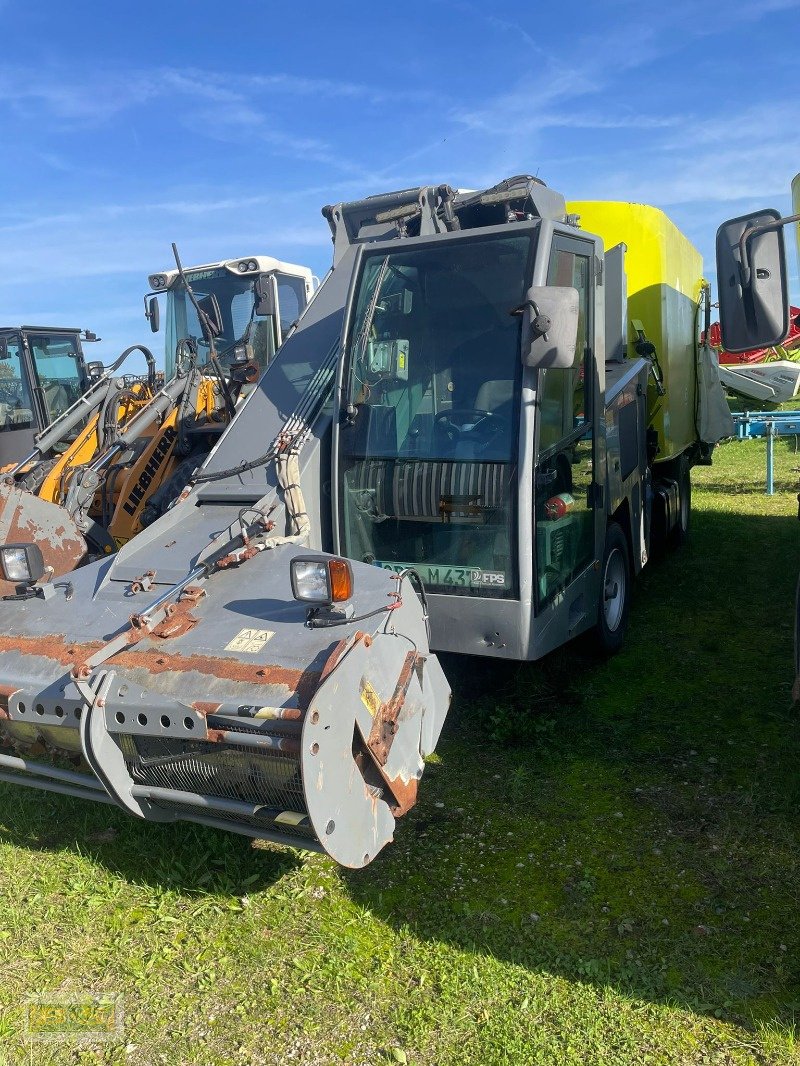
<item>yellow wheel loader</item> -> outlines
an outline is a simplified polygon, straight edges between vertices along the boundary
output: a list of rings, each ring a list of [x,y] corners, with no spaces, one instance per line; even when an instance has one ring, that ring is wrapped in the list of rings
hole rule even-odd
[[[46,565],[54,578],[93,558],[112,553],[163,512],[178,495],[234,413],[237,403],[274,355],[284,335],[306,305],[313,286],[310,270],[267,257],[251,257],[150,276],[154,291],[145,297],[146,315],[154,332],[159,328],[158,292],[167,294],[166,384],[156,388],[155,360],[148,349],[136,345],[126,351],[113,370],[136,349],[144,356],[149,370],[144,378],[104,376],[87,395],[68,409],[47,434],[37,437],[35,451],[6,472],[0,491],[0,534],[41,543]],[[0,579],[0,593],[11,591]]]

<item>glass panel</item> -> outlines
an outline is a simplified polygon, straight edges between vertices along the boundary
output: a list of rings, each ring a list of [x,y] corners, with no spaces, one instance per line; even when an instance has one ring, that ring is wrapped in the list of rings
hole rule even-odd
[[[494,596],[514,596],[517,586],[515,535],[517,428],[521,374],[520,343],[521,317],[512,313],[523,301],[532,239],[529,234],[515,237],[465,238],[428,248],[365,256],[349,344],[348,400],[354,415],[340,430],[342,485],[342,530],[346,555],[395,569],[413,564],[431,590]]]
[[[18,337],[10,335],[7,339],[8,358],[0,359],[0,432],[31,428],[33,419],[30,386],[23,368]]]
[[[254,356],[259,365],[266,367],[275,352],[273,320],[271,316],[260,317],[255,314],[254,275],[238,277],[223,267],[201,271],[187,271],[187,278],[198,301],[212,294],[216,296],[220,307],[222,332],[216,339],[215,346],[222,365],[228,367],[233,360],[235,347],[247,337],[254,349]],[[167,294],[165,367],[168,380],[174,375],[176,345],[183,339],[191,339],[197,344],[201,363],[208,357],[209,347],[202,334],[196,311],[183,286],[178,282]]]
[[[43,334],[28,334],[28,342],[42,391],[49,421],[54,421],[78,400],[83,390],[84,380],[75,336]]]
[[[580,295],[577,353],[583,353],[574,368],[540,371],[538,388],[539,456],[536,473],[535,509],[537,576],[540,607],[550,602],[594,559],[594,515],[590,502],[591,486],[593,479],[593,437],[591,417],[592,356],[587,344],[587,333],[591,307],[590,258],[562,249],[554,249],[548,273],[548,284],[575,287]]]
[[[282,336],[287,332],[299,317],[306,304],[306,297],[305,282],[302,278],[278,273],[277,278],[280,323]]]

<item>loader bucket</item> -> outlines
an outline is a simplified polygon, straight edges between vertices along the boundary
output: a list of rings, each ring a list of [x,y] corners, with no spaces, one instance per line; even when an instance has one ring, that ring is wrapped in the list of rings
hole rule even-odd
[[[279,595],[258,609],[247,603],[248,628],[241,628],[241,599],[214,604],[193,589],[149,635],[124,634],[96,666],[104,642],[78,643],[49,631],[38,636],[0,633],[0,779],[115,804],[135,817],[158,821],[191,820],[255,837],[326,852],[340,864],[357,869],[369,863],[392,838],[396,821],[414,804],[425,757],[434,750],[449,704],[450,690],[436,657],[429,652],[421,604],[409,586],[396,610],[378,615],[368,633],[354,625],[323,632],[305,626],[305,607],[291,599],[286,576]],[[386,601],[387,589],[397,588],[384,570],[364,566],[360,584],[372,602]],[[240,575],[231,573],[217,587],[228,589]],[[59,606],[50,600],[36,618]],[[77,582],[93,567],[72,575]]]
[[[68,573],[77,567],[87,552],[87,545],[79,529],[64,509],[14,485],[7,480],[0,480],[0,545],[19,543],[36,543],[41,549],[45,566],[51,568],[51,575],[56,577]],[[0,596],[13,594],[15,587],[14,583],[5,580],[0,571]]]

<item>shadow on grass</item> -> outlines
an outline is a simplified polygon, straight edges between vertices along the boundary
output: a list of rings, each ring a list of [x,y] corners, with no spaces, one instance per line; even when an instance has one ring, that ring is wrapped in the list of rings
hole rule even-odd
[[[124,880],[188,894],[205,893],[239,896],[264,890],[298,867],[303,859],[292,849],[267,846],[254,851],[250,838],[186,822],[170,824],[137,821],[114,807],[8,785],[0,785],[4,813],[0,821],[0,841],[18,846],[56,852],[70,849],[93,860]]]
[[[397,843],[367,870],[345,874],[354,898],[397,928],[409,927],[418,936],[656,1002],[673,1003],[749,1025],[775,1023],[791,1031],[800,1010],[800,721],[791,705],[793,597],[798,561],[796,519],[697,512],[691,543],[644,574],[636,592],[626,647],[615,659],[602,663],[578,641],[540,663],[514,667],[460,661],[448,674],[456,680],[454,706],[438,749],[441,762],[428,767],[419,805],[398,830]]]
[[[627,645],[615,659],[602,663],[576,643],[536,665],[508,666],[463,660],[450,664],[456,700],[439,747],[440,761],[427,768],[419,805],[398,829],[397,843],[363,871],[342,874],[354,899],[399,932],[409,928],[416,936],[655,1002],[672,1003],[750,1024],[761,1022],[791,1027],[800,1008],[800,831],[800,740],[797,715],[790,709],[792,608],[799,528],[793,519],[696,512],[691,545],[644,572],[635,596]],[[0,793],[14,808],[0,837],[20,846],[80,851],[126,879],[182,891],[257,892],[288,873],[300,860],[291,850],[253,850],[245,838],[190,825],[138,824],[112,809],[5,787]]]

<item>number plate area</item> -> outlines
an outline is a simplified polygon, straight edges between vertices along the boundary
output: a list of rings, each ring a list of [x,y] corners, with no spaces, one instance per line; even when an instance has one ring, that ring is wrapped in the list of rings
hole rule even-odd
[[[452,566],[447,564],[403,563],[376,560],[375,565],[388,570],[398,573],[408,568],[414,569],[420,576],[426,589],[445,588],[466,588],[483,591],[490,590],[501,592],[507,590],[510,586],[505,572],[484,570],[474,567]]]

